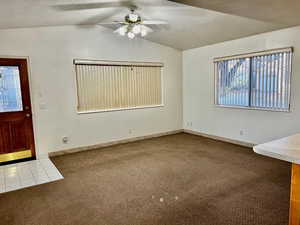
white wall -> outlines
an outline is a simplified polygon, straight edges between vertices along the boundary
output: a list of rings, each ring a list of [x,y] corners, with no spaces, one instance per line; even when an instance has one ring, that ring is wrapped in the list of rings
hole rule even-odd
[[[260,143],[295,133],[300,131],[300,33],[300,27],[297,27],[258,35],[204,47],[188,50],[183,52],[183,103],[184,107],[183,114],[184,128],[208,134],[251,143]],[[292,84],[291,113],[273,112],[223,108],[218,108],[214,106],[214,75],[213,58],[216,57],[226,56],[283,47],[288,47],[292,45],[295,49],[293,68]],[[241,129],[245,135],[240,135]]]
[[[106,28],[94,27],[61,26],[63,27],[52,27],[0,30],[0,56],[29,56],[31,71],[31,91],[34,115],[34,122],[37,153],[41,155],[51,152],[76,147],[92,145],[117,140],[175,130],[182,128],[182,53],[177,50],[140,39],[136,40],[130,40],[116,35]],[[88,59],[138,61],[152,61],[164,63],[164,87],[165,107],[148,109],[142,109],[78,115],[76,111],[76,99],[75,78],[72,61],[75,58]],[[70,140],[69,144],[62,144],[62,136],[68,136]],[[131,135],[128,130],[132,129]]]

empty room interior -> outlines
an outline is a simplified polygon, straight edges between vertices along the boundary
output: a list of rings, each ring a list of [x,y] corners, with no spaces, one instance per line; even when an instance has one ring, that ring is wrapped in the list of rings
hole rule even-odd
[[[300,2],[290,0],[64,0],[2,0],[0,7],[0,225],[300,225],[300,90],[300,63]]]

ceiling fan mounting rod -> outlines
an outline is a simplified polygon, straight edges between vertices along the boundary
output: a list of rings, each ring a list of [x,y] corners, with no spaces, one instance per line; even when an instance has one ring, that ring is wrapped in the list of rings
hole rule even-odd
[[[136,9],[137,11],[138,7],[135,5],[131,5],[130,4],[129,9],[131,12],[132,13],[134,13]]]

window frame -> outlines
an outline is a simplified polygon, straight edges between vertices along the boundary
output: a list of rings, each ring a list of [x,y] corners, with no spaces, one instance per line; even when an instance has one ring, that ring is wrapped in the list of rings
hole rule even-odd
[[[126,61],[114,61],[106,60],[84,59],[73,59],[73,69],[75,76],[74,83],[75,81],[76,101],[76,113],[80,115],[81,114],[88,114],[101,113],[110,112],[123,111],[141,109],[159,108],[165,106],[164,93],[164,64],[159,62],[148,62]],[[151,66],[155,66],[160,67],[161,85],[161,104],[154,105],[150,105],[131,107],[116,108],[108,109],[91,110],[83,111],[79,111],[78,81],[77,78],[76,65],[87,65],[114,66],[112,65],[119,66],[142,66],[146,67]]]
[[[265,111],[278,112],[284,112],[289,113],[292,111],[291,108],[291,100],[292,94],[291,96],[292,88],[292,77],[293,71],[292,67],[293,63],[294,49],[293,47],[286,47],[284,48],[280,48],[267,50],[248,53],[242,54],[233,55],[229,56],[219,57],[213,59],[214,67],[214,103],[215,107],[222,108],[240,109],[253,110]],[[290,75],[288,85],[289,85],[288,102],[288,108],[286,109],[279,109],[264,107],[255,107],[251,106],[251,104],[248,106],[230,105],[218,104],[218,76],[217,72],[218,70],[217,66],[217,62],[234,59],[249,58],[250,58],[250,67],[249,88],[249,100],[251,97],[251,72],[252,58],[256,56],[263,56],[277,53],[281,53],[284,52],[291,52],[290,69]]]

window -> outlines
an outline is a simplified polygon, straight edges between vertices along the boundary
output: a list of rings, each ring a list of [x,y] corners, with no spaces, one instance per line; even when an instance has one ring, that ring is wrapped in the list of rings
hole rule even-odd
[[[78,104],[78,112],[81,113],[127,109],[138,108],[162,106],[162,78],[161,71],[164,64],[158,63],[138,63],[122,62],[100,61],[74,60],[77,84]]]
[[[278,111],[289,111],[290,107],[290,88],[291,72],[292,48],[286,48],[284,49],[280,49],[261,52],[251,54],[228,57],[218,58],[214,59],[215,67],[215,103],[220,106],[241,107],[255,109],[262,109]]]

